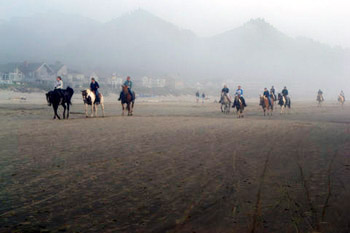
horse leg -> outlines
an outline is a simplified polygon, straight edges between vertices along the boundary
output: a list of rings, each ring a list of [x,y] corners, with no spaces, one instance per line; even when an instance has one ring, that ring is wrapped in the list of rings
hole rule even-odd
[[[93,117],[94,109],[94,105],[96,105],[92,103],[91,108],[91,117]]]
[[[57,112],[58,108],[58,104],[54,104],[53,106],[55,115],[54,119],[56,119],[56,115],[59,120],[60,118],[60,117]]]
[[[95,117],[98,117],[97,113],[98,111],[98,105],[95,104]]]
[[[127,103],[128,116],[132,115],[131,114],[130,109],[130,103]]]
[[[70,110],[69,103],[67,103],[67,119],[69,119],[69,112]]]
[[[57,109],[55,109],[55,105],[53,104],[52,103],[53,111],[54,111],[54,115],[53,119],[56,119],[56,115]]]
[[[63,103],[60,105],[62,105],[64,109],[63,114],[63,119],[65,119],[66,107],[67,106]]]
[[[122,116],[124,116],[124,114],[125,108],[123,103],[121,103],[122,109]]]
[[[134,101],[132,102],[131,103],[131,116],[134,112],[134,103],[135,105]]]
[[[86,118],[88,118],[88,114],[87,110],[88,104],[85,103],[85,112]]]
[[[102,113],[102,117],[106,116],[105,115],[104,108],[104,103],[100,103],[101,105]]]

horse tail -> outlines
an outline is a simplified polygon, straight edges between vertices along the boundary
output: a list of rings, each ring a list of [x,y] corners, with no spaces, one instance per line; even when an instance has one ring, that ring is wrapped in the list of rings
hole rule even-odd
[[[67,89],[66,89],[69,95],[67,102],[67,104],[72,105],[71,100],[72,97],[74,93],[74,90],[69,86],[68,85]]]

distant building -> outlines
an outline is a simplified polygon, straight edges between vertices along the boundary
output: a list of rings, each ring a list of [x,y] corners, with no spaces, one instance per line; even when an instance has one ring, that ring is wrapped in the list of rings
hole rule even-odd
[[[8,64],[0,65],[0,84],[19,84],[23,82],[24,80],[24,75],[20,69],[18,68],[18,64],[12,63]]]
[[[81,87],[88,83],[89,81],[86,77],[85,75],[80,72],[74,70],[68,69],[67,71],[66,80],[70,83],[75,87]]]
[[[50,67],[50,66],[45,63],[32,63],[24,62],[22,63],[10,63],[2,65],[0,69],[2,83],[7,83],[11,84],[13,83],[30,82],[34,82],[45,83],[53,81],[54,71]]]
[[[152,88],[164,88],[166,85],[166,79],[154,78],[150,78],[146,76],[142,78],[142,85],[143,87]]]
[[[51,65],[50,66],[51,70],[52,69],[56,76],[66,77],[68,74],[68,70],[67,66],[63,64],[60,62],[56,62],[55,64]]]
[[[119,76],[115,73],[113,73],[112,76],[106,79],[106,84],[107,84],[114,89],[120,89],[123,82],[123,81],[122,77]]]
[[[45,63],[33,63],[23,62],[19,67],[19,68],[24,75],[25,77],[25,81],[28,82],[36,82],[44,84],[46,84],[50,82],[53,82],[55,77],[55,73],[53,69],[48,65]]]
[[[20,63],[11,63],[0,65],[0,84],[13,84],[28,83],[33,82],[43,84],[52,84],[57,76],[61,76],[64,81],[68,85],[82,86],[83,84],[88,82],[88,81],[83,73],[69,69],[67,66],[59,62],[54,63],[56,64],[49,65],[45,63],[35,63],[24,62]],[[98,79],[97,75],[93,76]]]

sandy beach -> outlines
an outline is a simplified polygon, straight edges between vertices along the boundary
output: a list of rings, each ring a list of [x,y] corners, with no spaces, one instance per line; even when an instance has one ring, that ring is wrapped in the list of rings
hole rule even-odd
[[[158,98],[137,100],[133,117],[121,116],[121,108],[115,96],[108,97],[106,102],[106,117],[86,118],[79,93],[74,96],[70,120],[52,120],[53,112],[40,94],[7,94],[2,93],[0,105],[0,232],[211,232],[350,232],[350,107],[346,105],[343,110],[337,103],[326,103],[320,108],[313,102],[294,102],[289,114],[279,115],[279,106],[272,116],[264,117],[257,101],[249,100],[244,119],[238,119],[234,114],[224,115],[212,98],[205,103],[196,104],[193,98]],[[27,100],[15,99],[25,95]]]

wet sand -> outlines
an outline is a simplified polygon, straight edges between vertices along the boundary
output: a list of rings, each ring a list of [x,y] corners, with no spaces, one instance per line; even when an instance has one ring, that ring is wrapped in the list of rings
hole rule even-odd
[[[218,104],[211,103],[199,104],[188,102],[136,102],[134,117],[121,116],[120,105],[112,102],[106,103],[106,118],[85,118],[82,104],[76,100],[71,108],[71,118],[67,120],[52,120],[53,114],[52,108],[42,104],[4,102],[0,104],[0,232],[205,232],[350,232],[350,106],[345,106],[343,110],[337,103],[327,103],[319,109],[314,102],[295,102],[290,113],[281,115],[276,111],[272,117],[264,117],[257,103],[250,101],[244,119],[239,119],[233,114],[225,115],[220,112]]]

